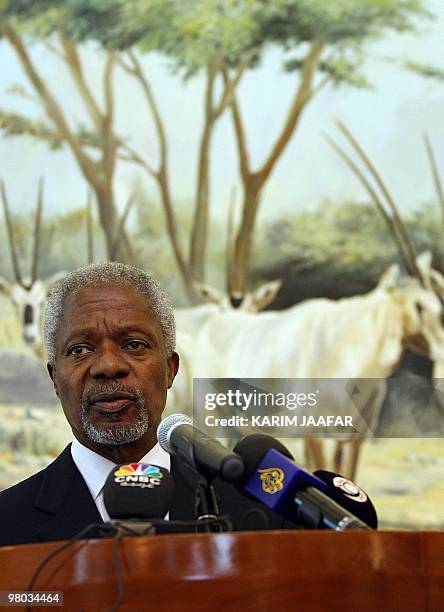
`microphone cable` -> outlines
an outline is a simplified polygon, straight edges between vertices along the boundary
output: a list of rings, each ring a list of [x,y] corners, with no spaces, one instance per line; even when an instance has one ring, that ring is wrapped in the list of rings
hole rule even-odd
[[[91,523],[85,527],[79,532],[75,535],[67,542],[65,542],[50,553],[39,563],[32,576],[26,590],[28,591],[32,591],[37,579],[46,565],[48,564],[50,560],[54,558],[62,552],[70,547],[79,540],[90,531],[91,531],[95,528],[100,527],[101,523]],[[26,612],[32,612],[32,606],[26,606]]]
[[[26,589],[28,591],[32,591],[36,582],[43,570],[51,560],[80,540],[89,532],[98,527],[105,534],[113,539],[112,555],[114,572],[117,585],[117,596],[109,612],[116,612],[121,606],[123,602],[125,592],[119,545],[122,539],[126,535],[135,536],[148,534],[150,532],[141,533],[135,529],[131,529],[127,521],[123,526],[118,523],[106,522],[108,523],[92,523],[86,526],[69,540],[58,547],[40,561],[33,574]],[[171,521],[162,519],[151,519],[147,527],[148,530],[150,523],[154,529],[156,526],[181,527],[194,527],[197,529],[210,525],[216,525],[221,527],[222,531],[232,529],[232,519],[227,515],[223,515],[218,517],[192,521],[178,520]],[[32,612],[33,605],[25,607],[27,612]]]

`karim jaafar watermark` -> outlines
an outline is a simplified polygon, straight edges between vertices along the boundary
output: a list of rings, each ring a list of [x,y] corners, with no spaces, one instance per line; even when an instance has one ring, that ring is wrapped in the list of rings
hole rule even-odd
[[[216,437],[237,437],[254,432],[260,432],[283,437],[327,436],[334,437],[362,435],[375,437],[383,405],[387,395],[387,381],[383,379],[195,379],[193,392],[194,420],[196,426]],[[411,401],[420,401],[424,394],[418,392],[418,387],[407,391]],[[401,388],[406,396],[405,381],[391,384],[397,386],[398,395]],[[405,429],[405,437],[424,434]]]

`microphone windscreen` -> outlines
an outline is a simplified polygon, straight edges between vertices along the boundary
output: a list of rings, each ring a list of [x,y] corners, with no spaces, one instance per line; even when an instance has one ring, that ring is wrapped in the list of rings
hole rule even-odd
[[[353,514],[373,529],[377,529],[378,523],[377,514],[374,506],[368,496],[358,485],[338,474],[324,470],[317,470],[313,474],[327,484],[328,488],[326,494],[344,508]]]
[[[245,473],[244,480],[247,480],[255,471],[267,451],[274,449],[293,461],[293,457],[289,450],[278,440],[270,436],[263,434],[252,434],[241,439],[234,448],[234,452],[240,455],[244,461],[245,465]]]
[[[140,519],[163,518],[170,508],[173,499],[174,491],[173,479],[166,469],[152,464],[136,463],[115,465],[105,482],[103,494],[106,510],[112,519],[127,519],[136,518]]]
[[[157,430],[157,437],[160,447],[170,454],[175,454],[174,446],[171,444],[170,437],[173,430],[179,425],[193,425],[193,420],[185,414],[175,413],[162,420]]]

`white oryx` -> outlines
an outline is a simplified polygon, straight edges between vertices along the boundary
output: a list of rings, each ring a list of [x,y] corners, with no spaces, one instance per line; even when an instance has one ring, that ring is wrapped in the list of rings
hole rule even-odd
[[[444,330],[442,324],[443,307],[441,302],[429,285],[431,255],[426,253],[415,259],[422,278],[402,277],[399,267],[395,263],[384,273],[375,289],[366,294],[335,301],[323,298],[308,300],[284,310],[254,313],[230,311],[214,316],[205,323],[199,333],[195,344],[192,369],[194,377],[211,378],[322,378],[377,379],[366,390],[366,404],[360,402],[360,411],[371,431],[377,422],[385,390],[385,380],[395,369],[406,346],[438,360],[444,360]],[[350,450],[347,465],[334,465],[337,471],[349,477],[354,476],[363,435],[352,434],[343,438]],[[323,467],[322,446],[310,438],[308,449],[317,468]],[[352,399],[342,394],[344,405],[332,404],[332,411],[338,415],[348,415],[353,408]]]
[[[191,415],[192,411],[192,397],[193,387],[192,364],[194,345],[197,335],[204,324],[213,317],[221,313],[236,309],[232,302],[236,302],[237,310],[244,312],[255,312],[264,308],[274,300],[282,284],[281,280],[275,280],[262,285],[254,291],[247,293],[244,299],[231,299],[216,289],[206,284],[196,283],[195,288],[198,295],[205,303],[185,308],[178,308],[174,310],[176,325],[176,349],[180,358],[180,367],[173,386],[169,391],[166,408],[166,414],[177,412],[182,412]]]
[[[426,134],[424,136],[425,146],[431,171],[432,178],[434,183],[437,197],[440,207],[441,214],[443,214],[444,208],[444,189],[439,172],[436,157],[430,140]],[[439,403],[443,406],[444,380],[444,362],[435,362],[433,368],[433,378],[435,382],[435,387],[440,393],[437,397]],[[435,274],[433,280],[436,292],[439,294],[444,302],[444,277],[439,273],[435,271]]]
[[[43,201],[43,184],[40,180],[38,191],[36,215],[35,220],[33,252],[30,277],[23,277],[20,270],[5,186],[1,180],[0,187],[5,220],[9,243],[12,266],[14,272],[15,282],[11,283],[0,276],[0,292],[12,302],[17,318],[22,330],[22,337],[27,346],[32,350],[39,360],[45,360],[43,344],[40,325],[42,312],[48,292],[52,286],[66,274],[65,272],[58,272],[45,279],[37,278],[38,261],[40,238],[40,230]]]

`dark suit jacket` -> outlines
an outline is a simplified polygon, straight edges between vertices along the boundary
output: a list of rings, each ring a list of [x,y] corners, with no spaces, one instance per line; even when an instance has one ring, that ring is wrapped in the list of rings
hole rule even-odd
[[[0,546],[70,539],[89,524],[102,522],[99,512],[83,478],[72,458],[70,444],[64,450],[48,467],[20,483],[0,493]],[[232,515],[236,529],[275,529],[284,528],[285,524],[282,518],[241,494],[231,485],[216,479],[213,484],[220,502],[220,513]],[[170,512],[170,519],[194,520],[194,494],[192,473],[177,457],[171,456],[171,472],[175,485],[175,495]],[[97,528],[84,537],[98,537],[99,533]]]

